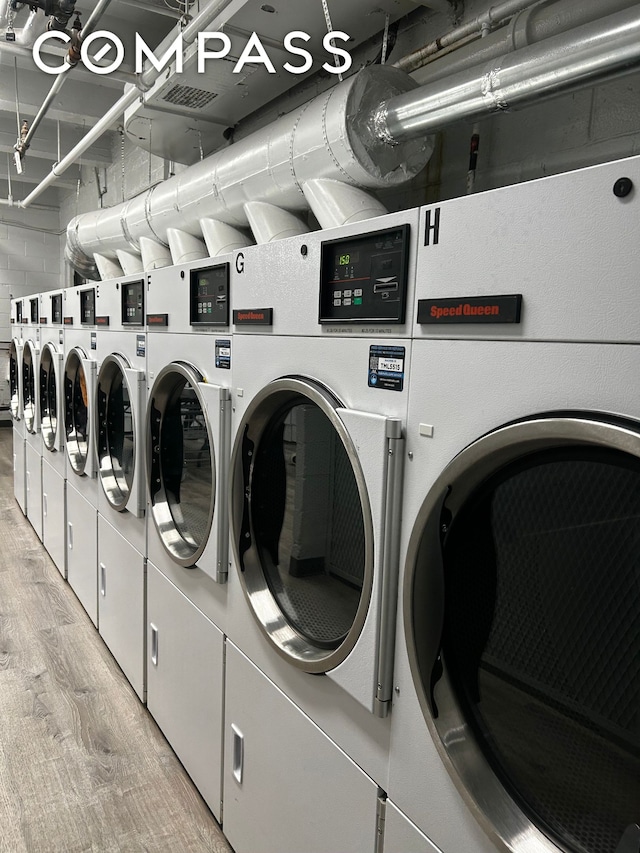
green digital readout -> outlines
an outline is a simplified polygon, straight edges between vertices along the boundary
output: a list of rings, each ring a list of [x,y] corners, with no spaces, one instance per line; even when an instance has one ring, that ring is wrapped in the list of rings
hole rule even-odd
[[[349,254],[339,255],[339,264],[340,266],[347,265],[350,263],[350,256]]]

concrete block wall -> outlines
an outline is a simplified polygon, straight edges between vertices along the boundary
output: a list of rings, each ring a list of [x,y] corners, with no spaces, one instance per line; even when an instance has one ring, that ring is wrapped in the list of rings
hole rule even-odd
[[[10,322],[10,300],[60,287],[61,277],[61,248],[60,219],[57,211],[30,211],[27,218],[26,213],[10,208],[0,211],[0,422],[9,419],[8,365],[8,348],[11,337]]]
[[[9,209],[5,218],[0,217],[0,344],[10,341],[10,299],[61,287],[61,241],[59,216],[57,212],[36,212],[36,217],[30,217],[30,222],[28,227],[16,217],[16,213]]]

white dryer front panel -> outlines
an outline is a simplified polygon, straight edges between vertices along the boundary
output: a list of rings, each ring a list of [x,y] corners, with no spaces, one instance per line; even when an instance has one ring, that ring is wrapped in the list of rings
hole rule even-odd
[[[610,853],[640,839],[640,765],[639,754],[640,630],[638,548],[640,541],[640,404],[627,393],[640,369],[640,347],[628,345],[426,340],[414,343],[412,392],[409,413],[404,539],[406,556],[402,592],[404,641],[398,645],[389,796],[444,853],[462,849]]]
[[[224,583],[227,575],[227,516],[226,473],[228,450],[230,406],[228,389],[206,382],[198,369],[184,362],[171,362],[157,374],[149,396],[147,412],[147,470],[151,513],[157,533],[168,556],[179,566],[190,567],[197,564],[214,579]],[[218,545],[213,562],[201,560],[210,540]]]
[[[402,420],[407,394],[373,389],[368,382],[372,343],[367,339],[347,340],[244,336],[235,337],[236,375],[242,396],[236,396],[231,498],[231,535],[235,565],[249,608],[264,642],[291,666],[306,673],[326,675],[370,711],[384,716],[390,699],[397,575],[397,544],[403,439]],[[239,645],[251,642],[244,627],[234,635]],[[344,365],[344,373],[337,376],[334,366]],[[262,657],[259,650],[250,650],[250,658]]]

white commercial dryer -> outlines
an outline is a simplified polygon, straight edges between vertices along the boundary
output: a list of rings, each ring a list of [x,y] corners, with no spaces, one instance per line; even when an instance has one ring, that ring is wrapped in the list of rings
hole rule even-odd
[[[25,459],[27,506],[27,516],[38,537],[42,540],[42,446],[40,430],[39,389],[40,346],[39,295],[25,298],[29,323],[24,328],[22,368],[23,406],[25,433]]]
[[[65,359],[63,382],[64,406],[65,444],[67,457],[66,518],[67,562],[67,579],[92,621],[97,626],[97,512],[98,492],[93,403],[97,369],[96,357],[97,339],[96,316],[96,291],[99,285],[68,288],[63,292],[63,312]]]
[[[239,273],[234,290],[234,446],[232,456],[231,533],[235,583],[230,583],[225,730],[225,833],[238,853],[281,851],[372,850],[376,833],[378,789],[386,784],[393,653],[404,429],[407,409],[412,299],[408,291],[415,275],[418,210],[248,248],[235,256]],[[278,785],[272,785],[273,766],[279,766]],[[262,701],[274,713],[261,713]]]
[[[410,853],[496,853],[621,853],[640,849],[640,574],[640,398],[634,393],[640,373],[640,305],[635,245],[640,222],[640,157],[430,206],[422,211],[416,314],[405,479],[401,637],[398,642],[384,851]]]
[[[224,635],[227,605],[228,537],[227,490],[231,411],[231,351],[229,324],[230,265],[226,256],[151,272],[147,297],[147,363],[149,391],[145,431],[148,490],[147,635],[147,706],[216,817],[221,820],[222,726],[224,682]]]
[[[146,278],[137,276],[101,282],[97,289],[96,308],[96,357],[97,368],[94,421],[98,477],[98,628],[102,637],[140,698],[144,701],[145,681],[145,570],[146,548],[144,426],[146,406],[146,341],[144,304]]]
[[[11,299],[11,341],[9,347],[9,383],[10,407],[13,429],[13,456],[14,496],[23,513],[27,512],[26,493],[26,431],[24,423],[22,362],[23,358],[23,299]]]
[[[65,488],[66,466],[66,455],[64,447],[64,397],[63,384],[64,362],[63,290],[40,293],[40,359],[38,387],[42,461],[42,541],[50,556],[61,574],[66,578]]]

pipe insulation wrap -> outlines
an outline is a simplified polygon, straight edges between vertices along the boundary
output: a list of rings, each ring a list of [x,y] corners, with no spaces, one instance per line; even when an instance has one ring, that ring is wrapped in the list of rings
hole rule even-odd
[[[396,144],[420,134],[431,133],[455,121],[481,117],[495,112],[515,109],[532,103],[535,99],[551,97],[625,73],[637,70],[640,65],[640,7],[637,3],[631,8],[606,17],[496,59],[488,66],[475,66],[438,82],[421,87],[418,92],[399,95],[380,106],[375,122],[380,138],[390,144]]]
[[[114,258],[117,250],[140,251],[140,238],[150,238],[168,246],[167,229],[177,228],[197,238],[203,237],[200,219],[216,220],[236,228],[248,228],[245,203],[260,201],[291,211],[305,211],[309,208],[301,186],[308,180],[325,178],[372,189],[396,185],[412,178],[425,166],[433,149],[432,141],[423,137],[411,139],[391,149],[378,138],[372,119],[379,104],[415,88],[415,82],[401,70],[387,66],[372,66],[363,70],[293,113],[195,164],[188,169],[127,202],[112,208],[78,216],[70,222],[67,231],[66,259],[83,275],[96,277],[92,257],[95,252]]]

